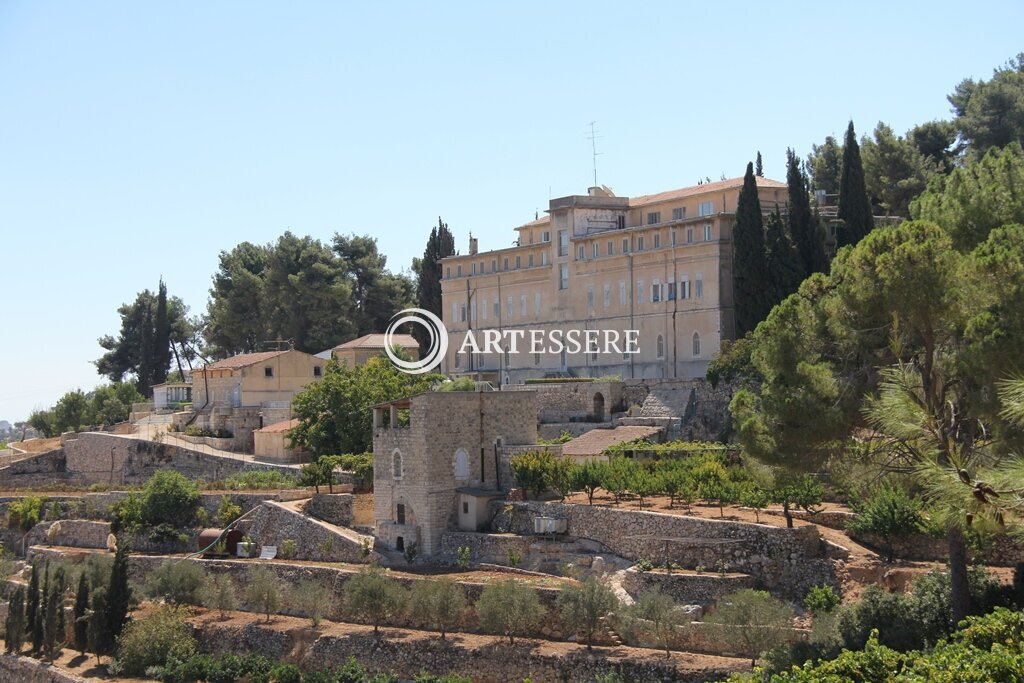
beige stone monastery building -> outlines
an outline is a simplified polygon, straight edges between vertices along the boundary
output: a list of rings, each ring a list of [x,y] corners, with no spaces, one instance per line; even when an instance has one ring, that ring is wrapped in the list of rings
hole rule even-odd
[[[588,193],[550,200],[547,216],[518,227],[517,246],[479,253],[476,239],[471,239],[469,253],[442,260],[443,320],[449,331],[449,351],[440,371],[454,374],[478,373],[487,380],[516,384],[528,378],[558,375],[585,376],[617,375],[628,378],[689,378],[703,376],[712,357],[719,351],[721,340],[734,337],[732,229],[742,177],[638,197],[616,197],[607,187],[591,187]],[[606,352],[607,345],[577,352],[533,353],[528,340],[519,342],[515,353],[507,341],[476,353],[460,352],[468,328],[479,338],[487,329],[506,334],[516,330],[551,330],[638,331],[636,353]],[[757,177],[760,200],[765,209],[786,203],[786,184]]]

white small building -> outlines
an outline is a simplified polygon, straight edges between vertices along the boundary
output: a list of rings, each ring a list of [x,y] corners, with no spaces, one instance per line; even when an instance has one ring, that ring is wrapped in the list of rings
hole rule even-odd
[[[166,382],[152,386],[153,394],[154,410],[163,410],[176,408],[181,409],[187,404],[192,403],[192,384],[189,382]]]

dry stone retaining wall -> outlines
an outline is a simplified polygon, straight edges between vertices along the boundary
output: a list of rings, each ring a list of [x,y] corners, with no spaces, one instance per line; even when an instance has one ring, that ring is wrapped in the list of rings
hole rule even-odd
[[[40,661],[29,657],[9,654],[0,654],[0,680],[21,683],[86,683],[84,679]]]
[[[764,525],[616,509],[607,507],[530,501],[517,503],[497,502],[493,504],[496,514],[491,526],[494,531],[533,535],[535,516],[567,519],[567,535],[598,541],[615,554],[633,560],[648,559],[657,564],[669,559],[690,570],[702,565],[711,569],[724,562],[730,571],[751,574],[757,583],[778,595],[801,600],[811,587],[822,584],[837,585],[832,566],[826,557],[825,546],[815,526],[806,526],[789,529]]]
[[[350,526],[353,519],[353,497],[350,493],[332,494],[314,494],[305,507],[305,512],[312,516],[339,526]]]
[[[727,574],[723,576],[716,573],[708,573],[698,574],[677,572],[670,574],[660,571],[641,572],[631,567],[624,572],[622,585],[634,598],[647,589],[656,588],[661,592],[671,597],[678,603],[684,605],[708,605],[716,602],[722,596],[741,589],[753,587],[754,583],[752,576],[741,574]]]
[[[367,563],[374,557],[364,555],[363,544],[364,538],[372,547],[373,538],[359,534],[352,530],[334,528],[305,515],[293,511],[271,501],[265,501],[253,514],[248,533],[259,545],[274,545],[280,549],[284,540],[289,539],[296,543],[295,559],[304,560]]]

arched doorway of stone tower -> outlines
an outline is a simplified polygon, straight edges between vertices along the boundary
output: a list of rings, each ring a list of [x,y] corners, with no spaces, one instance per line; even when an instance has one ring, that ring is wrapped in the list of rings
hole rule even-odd
[[[593,399],[593,408],[592,413],[596,422],[605,422],[605,400],[601,392],[595,392]]]

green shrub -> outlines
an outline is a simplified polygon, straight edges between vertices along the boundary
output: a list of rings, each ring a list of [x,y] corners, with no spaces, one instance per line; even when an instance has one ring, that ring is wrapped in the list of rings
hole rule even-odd
[[[172,606],[160,606],[143,618],[128,623],[118,640],[115,674],[127,676],[142,676],[149,667],[165,665],[171,657],[181,662],[191,657],[196,651],[196,642],[186,621],[184,612]]]
[[[922,525],[921,502],[909,496],[902,487],[889,483],[884,483],[871,489],[866,496],[855,504],[856,515],[847,526],[847,530],[855,534],[869,534],[877,536],[882,540],[887,561],[891,562],[895,558],[894,541],[920,530]]]
[[[9,503],[7,517],[8,527],[16,529],[26,533],[41,521],[43,508],[46,502],[46,498],[37,496],[28,496]]]
[[[560,592],[557,600],[562,622],[575,631],[584,635],[588,650],[592,650],[593,636],[601,625],[603,619],[619,608],[619,600],[615,593],[605,584],[593,577],[589,577],[580,584],[564,587]]]
[[[476,385],[475,381],[468,377],[462,377],[451,381],[440,383],[435,389],[435,391],[444,392],[467,392],[476,391]]]
[[[216,515],[218,523],[223,527],[226,526],[240,517],[242,513],[241,507],[233,502],[228,496],[225,495],[220,498]]]
[[[279,554],[282,559],[293,559],[297,553],[297,542],[293,539],[286,539],[281,542],[279,549]]]
[[[409,595],[409,615],[417,623],[437,631],[443,640],[448,631],[455,629],[462,622],[466,605],[466,597],[462,586],[448,578],[426,579],[414,582]]]
[[[364,568],[344,584],[344,607],[349,613],[373,624],[375,634],[379,633],[379,625],[402,612],[405,606],[407,598],[406,591],[384,570],[374,564]]]
[[[545,612],[534,589],[514,578],[486,585],[475,605],[480,625],[486,631],[507,636],[513,645],[515,636],[526,634],[537,625],[544,616]]]
[[[278,470],[247,470],[230,475],[220,482],[218,488],[229,490],[266,490],[294,488],[298,486],[298,477]]]
[[[188,526],[193,520],[199,504],[200,495],[196,484],[174,470],[158,470],[147,482],[143,490],[141,500],[141,511],[142,521],[149,526],[155,526],[161,524],[169,524],[178,528]]]
[[[639,572],[647,572],[653,570],[654,566],[650,560],[642,558],[636,562],[635,567]]]
[[[840,597],[830,585],[813,586],[804,599],[804,605],[807,610],[816,616],[823,614],[829,613],[840,604]]]
[[[551,482],[551,475],[555,460],[554,456],[546,451],[529,451],[512,456],[510,460],[510,466],[517,485],[532,493],[535,498],[539,496],[547,490]]]
[[[189,560],[168,560],[154,569],[146,580],[144,593],[148,597],[155,599],[161,599],[174,605],[193,604],[199,604],[205,576],[203,569],[197,564]]]

